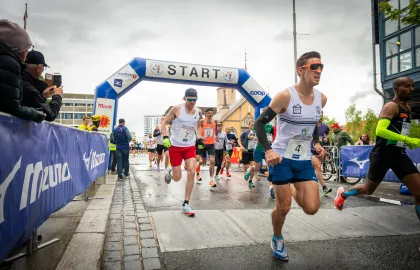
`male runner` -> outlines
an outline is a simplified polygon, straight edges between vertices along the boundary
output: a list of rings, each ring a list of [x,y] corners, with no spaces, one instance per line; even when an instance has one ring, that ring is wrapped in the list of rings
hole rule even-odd
[[[227,135],[223,130],[223,123],[220,122],[217,124],[217,128],[215,142],[214,147],[215,145],[215,165],[217,166],[215,179],[219,181],[219,173],[221,169],[223,158],[226,150],[225,145],[230,145],[230,141],[228,140]]]
[[[221,174],[219,175],[223,175],[224,168],[226,168],[226,175],[227,177],[231,177],[229,170],[231,164],[230,159],[233,153],[233,146],[236,145],[236,144],[238,140],[235,135],[236,134],[231,133],[231,128],[227,127],[226,127],[225,131],[229,142],[225,144],[224,160],[222,163],[222,165],[219,173]]]
[[[313,147],[314,146],[311,146],[311,150],[313,155],[312,158],[312,164],[315,170],[316,175],[319,182],[322,187],[324,195],[329,194],[332,190],[332,188],[328,188],[325,184],[325,183],[321,169],[322,158],[319,157],[318,154]],[[323,112],[321,112],[321,115],[319,120],[317,123],[318,137],[322,145],[322,142],[324,137],[328,137],[329,133],[329,127],[325,124],[322,122],[323,118]]]
[[[186,215],[190,217],[196,216],[194,212],[189,205],[189,201],[194,184],[194,176],[196,165],[196,160],[195,156],[196,152],[196,143],[200,149],[204,147],[201,135],[199,121],[202,113],[200,109],[194,107],[198,98],[196,89],[190,88],[185,91],[184,99],[185,103],[174,106],[167,115],[161,125],[162,136],[164,137],[163,146],[169,148],[169,154],[172,167],[169,169],[164,178],[166,183],[169,184],[173,178],[177,183],[181,178],[182,175],[181,166],[183,159],[187,167],[187,180],[183,205],[183,210]],[[171,134],[171,138],[169,140],[166,126],[172,121]]]
[[[149,167],[152,167],[152,162],[154,157],[155,149],[155,145],[154,138],[152,138],[152,133],[149,133],[147,138],[146,139],[146,145],[149,158]]]
[[[317,122],[320,118],[321,112],[327,101],[327,97],[314,87],[319,84],[323,67],[320,54],[312,51],[306,53],[299,57],[296,64],[296,70],[299,76],[299,82],[279,93],[274,97],[269,106],[258,118],[255,127],[258,140],[265,150],[267,162],[269,166],[269,175],[268,180],[273,184],[276,202],[276,206],[272,213],[273,234],[271,244],[273,251],[273,256],[282,260],[288,260],[288,254],[282,233],[282,229],[286,216],[290,209],[292,196],[303,209],[306,214],[313,215],[319,210],[320,200],[317,180],[312,163],[311,142],[315,140],[314,150],[322,157],[325,153],[318,139]],[[264,126],[274,118],[278,113],[276,138],[271,147],[267,138]]]
[[[245,131],[241,134],[240,138],[237,143],[240,145],[242,152],[242,160],[243,168],[245,171],[244,179],[248,182],[249,188],[253,188],[255,187],[252,181],[253,177],[255,173],[255,165],[253,153],[257,143],[254,130],[252,131],[255,121],[251,120],[249,124],[249,129]]]
[[[168,167],[169,161],[169,154],[168,150],[170,149],[164,147],[163,144],[163,138],[162,134],[160,130],[160,126],[157,126],[154,131],[153,136],[156,138],[157,142],[156,153],[157,151],[157,169],[159,173],[160,171],[160,163],[163,159],[163,154],[162,156],[163,152],[165,156],[165,174],[166,172]],[[161,118],[161,123],[165,120],[165,116],[164,114]],[[169,134],[169,126],[167,126],[167,133],[165,134]]]
[[[372,194],[380,184],[388,170],[392,169],[395,174],[410,190],[415,198],[415,208],[417,216],[420,220],[420,174],[416,167],[406,153],[406,147],[413,149],[420,147],[420,139],[408,137],[411,125],[411,109],[407,103],[414,91],[414,83],[412,79],[408,77],[401,77],[394,80],[393,85],[393,89],[395,94],[394,99],[384,105],[380,113],[380,118],[376,130],[376,143],[369,155],[370,164],[365,184],[359,184],[346,191],[342,186],[337,191],[337,195],[334,201],[335,209],[342,210],[345,199],[350,196],[356,196],[362,194]]]
[[[201,161],[199,161],[196,168],[197,178],[198,181],[201,181],[200,173],[200,169],[201,165],[206,164],[207,160],[207,153],[210,159],[209,169],[210,177],[210,183],[209,183],[212,188],[217,186],[214,180],[215,155],[215,146],[214,148],[216,129],[216,123],[213,119],[213,114],[214,112],[212,108],[207,108],[205,112],[205,118],[201,125],[201,135],[204,139],[204,149],[198,150],[201,155]]]

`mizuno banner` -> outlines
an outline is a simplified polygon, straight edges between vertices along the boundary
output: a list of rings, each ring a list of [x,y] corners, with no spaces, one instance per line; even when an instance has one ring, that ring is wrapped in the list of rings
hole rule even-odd
[[[0,114],[0,131],[1,135],[0,146],[1,151],[0,160],[0,262],[2,262],[13,247],[19,246],[30,237],[33,229],[37,228],[53,213],[63,207],[77,195],[86,190],[93,181],[106,174],[109,157],[107,142],[105,135],[89,133],[84,131],[48,123],[36,123]]]
[[[362,178],[366,178],[368,172],[369,166],[369,156],[370,152],[373,148],[373,146],[345,146],[341,148],[342,173],[343,176],[352,177]],[[410,150],[406,149],[407,155],[408,155],[416,167],[420,170],[420,149]],[[400,182],[394,173],[390,169],[385,176],[384,181],[389,182]]]

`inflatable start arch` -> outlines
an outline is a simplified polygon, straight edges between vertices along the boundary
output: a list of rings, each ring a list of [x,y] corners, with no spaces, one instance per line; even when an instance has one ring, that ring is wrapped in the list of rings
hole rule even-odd
[[[170,83],[210,86],[232,88],[236,88],[241,94],[255,109],[255,119],[260,115],[261,109],[269,105],[271,99],[266,92],[246,70],[241,68],[234,68],[211,66],[163,61],[139,58],[135,58],[95,88],[95,95],[94,114],[106,115],[109,119],[104,119],[99,131],[109,134],[112,130],[116,123],[116,117],[118,106],[118,99],[143,80]]]

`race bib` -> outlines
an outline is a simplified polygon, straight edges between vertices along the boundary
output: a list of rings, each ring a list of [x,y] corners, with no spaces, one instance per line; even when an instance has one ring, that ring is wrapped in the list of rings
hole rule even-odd
[[[410,133],[411,127],[411,123],[409,123],[403,122],[402,125],[401,135],[408,136]],[[404,142],[398,141],[396,145],[398,147],[406,148],[406,144]]]
[[[248,150],[254,150],[256,148],[257,142],[253,140],[249,140],[248,143]]]
[[[187,142],[192,143],[194,142],[195,131],[195,127],[194,126],[190,126],[182,125],[177,139],[180,141],[187,143]]]
[[[213,128],[211,127],[207,128],[205,128],[204,131],[204,135],[207,139],[207,137],[212,137],[213,133]]]
[[[217,137],[215,140],[215,149],[219,150],[223,149],[224,138]]]
[[[232,144],[228,143],[227,145],[226,143],[226,150],[228,151],[232,150]]]
[[[298,135],[291,138],[287,146],[285,154],[285,158],[287,158],[295,160],[306,160],[307,158],[307,153],[310,146],[312,140],[312,136],[306,136]]]

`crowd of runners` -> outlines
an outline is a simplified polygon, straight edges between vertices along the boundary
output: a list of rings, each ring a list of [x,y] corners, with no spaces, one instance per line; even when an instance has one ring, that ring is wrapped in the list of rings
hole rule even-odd
[[[308,52],[299,57],[296,64],[296,71],[299,76],[299,82],[276,94],[269,105],[262,112],[258,120],[250,122],[247,130],[236,136],[229,127],[213,119],[213,109],[209,108],[203,112],[197,107],[198,93],[193,87],[186,90],[184,96],[184,103],[173,106],[167,115],[162,116],[161,123],[145,140],[144,145],[149,154],[150,168],[155,157],[158,171],[164,169],[164,180],[168,185],[173,181],[178,182],[182,176],[182,168],[186,171],[187,177],[184,201],[182,205],[183,211],[187,216],[194,217],[195,213],[190,206],[189,202],[195,181],[202,181],[201,167],[208,163],[210,180],[209,185],[213,188],[218,187],[221,174],[231,178],[230,170],[231,166],[230,160],[234,147],[240,148],[244,178],[250,189],[255,188],[254,181],[259,181],[263,160],[269,166],[266,175],[270,185],[270,195],[277,203],[272,212],[273,234],[271,244],[274,256],[282,260],[289,260],[282,232],[284,222],[293,198],[306,214],[315,215],[320,207],[320,184],[325,195],[333,190],[327,187],[322,176],[320,165],[325,153],[322,143],[329,134],[329,129],[322,123],[323,109],[327,103],[327,97],[314,87],[319,84],[324,65],[318,52]],[[388,170],[392,169],[397,176],[411,191],[415,199],[415,210],[420,219],[420,174],[404,150],[420,147],[420,139],[409,137],[411,116],[407,102],[414,91],[414,84],[412,78],[402,77],[396,79],[394,83],[395,97],[382,108],[376,131],[377,141],[369,157],[370,165],[365,184],[357,185],[347,190],[343,187],[338,188],[333,207],[342,211],[346,198],[363,194],[372,194],[381,182]],[[333,132],[337,130],[338,125],[332,125]],[[366,144],[373,144],[368,139]]]

